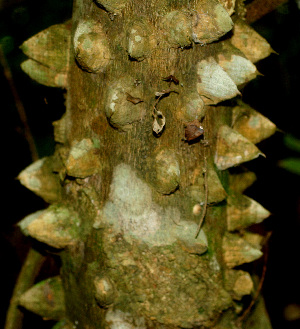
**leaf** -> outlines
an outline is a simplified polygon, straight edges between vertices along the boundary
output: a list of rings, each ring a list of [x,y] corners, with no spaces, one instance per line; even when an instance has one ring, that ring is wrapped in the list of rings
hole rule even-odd
[[[300,158],[287,158],[282,160],[281,160],[278,164],[280,167],[291,172],[292,173],[299,175],[300,175]]]
[[[294,151],[300,152],[300,139],[298,139],[292,135],[290,134],[289,134],[284,137],[284,142],[285,146],[286,146],[290,149]]]
[[[139,98],[131,96],[129,93],[126,93],[127,95],[126,99],[135,105],[139,103],[143,102],[143,100]]]
[[[169,75],[168,77],[163,78],[163,80],[169,82],[171,84],[172,82],[177,85],[179,84],[179,80],[174,76],[173,75]]]
[[[196,139],[202,135],[204,131],[203,128],[198,120],[197,119],[190,122],[188,123],[185,129],[185,137],[188,142]]]

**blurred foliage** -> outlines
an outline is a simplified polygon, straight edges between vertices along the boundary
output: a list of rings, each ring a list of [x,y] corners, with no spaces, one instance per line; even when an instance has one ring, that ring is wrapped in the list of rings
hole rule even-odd
[[[284,143],[290,150],[295,151],[300,153],[300,139],[299,139],[294,136],[290,134],[286,134],[284,138]]]
[[[275,54],[257,64],[258,71],[263,74],[249,83],[243,92],[243,97],[245,101],[272,121],[282,130],[292,134],[300,139],[300,133],[297,120],[293,120],[295,109],[295,95],[297,95],[300,82],[300,63],[299,59],[300,49],[300,11],[295,0],[291,0],[286,3],[278,7],[277,10],[266,16],[252,25],[255,30],[261,35],[268,40],[277,55]]]
[[[4,53],[7,54],[11,52],[14,48],[15,47],[14,42],[14,38],[12,36],[8,35],[4,36],[0,39],[0,44]]]
[[[295,174],[300,175],[300,154],[299,157],[290,157],[283,159],[278,162],[278,165],[282,168],[291,172]],[[297,138],[292,135],[288,134],[284,137],[284,143],[286,147],[293,151],[300,153],[300,139]]]
[[[295,174],[300,175],[300,158],[291,157],[289,158],[284,159],[278,162],[280,167],[285,169]]]
[[[295,113],[298,106],[298,102],[295,96],[299,94],[300,74],[300,63],[299,59],[300,49],[300,5],[298,0],[291,0],[278,7],[275,11],[256,22],[252,25],[257,32],[267,39],[276,53],[272,55],[267,59],[257,63],[258,71],[263,74],[249,83],[243,92],[243,100],[275,123],[279,131],[284,132],[280,137],[278,136],[272,144],[270,141],[267,157],[272,159],[279,167],[295,174],[300,175],[300,134],[298,120],[295,120]]]
[[[64,91],[56,88],[50,88],[40,85],[34,81],[21,70],[20,63],[27,59],[19,48],[22,43],[32,36],[52,25],[61,23],[71,18],[73,0],[46,0],[42,1],[34,0],[12,0],[0,1],[0,44],[5,54],[9,66],[12,73],[12,79],[21,100],[25,108],[29,124],[33,134],[40,157],[51,155],[54,150],[53,131],[52,122],[58,120],[65,111],[64,100]],[[0,84],[2,99],[1,105],[5,111],[2,111],[2,119],[6,124],[2,132],[5,137],[9,136],[11,142],[9,147],[8,154],[12,148],[17,149],[20,147],[20,138],[23,138],[23,126],[16,111],[15,102],[8,83],[2,73],[2,67],[0,67]],[[29,156],[29,150],[26,149],[21,151]],[[31,162],[27,160],[25,166]]]
[[[25,40],[35,34],[51,25],[63,22],[71,17],[72,9],[72,1],[70,0],[63,1],[55,0],[46,0],[42,1],[32,0],[26,0],[17,2],[17,4],[7,1],[5,6],[0,13],[0,40],[8,36],[14,40],[16,50],[24,40]],[[7,54],[10,53],[11,49]]]
[[[41,86],[27,76],[20,68],[20,63],[26,59],[19,47],[24,41],[44,29],[54,24],[61,23],[69,19],[72,14],[72,0],[0,0],[0,43],[12,74],[12,81],[25,108],[29,124],[35,140],[40,157],[53,154],[54,147],[52,122],[59,119],[65,111],[64,100],[64,91],[60,89]],[[24,128],[17,111],[14,98],[8,82],[3,72],[3,68],[0,64],[1,116],[2,127],[1,131],[2,145],[2,159],[6,161],[2,166],[5,171],[2,181],[2,185],[5,189],[2,211],[4,220],[0,232],[0,262],[2,266],[1,280],[5,283],[0,295],[0,328],[4,328],[5,315],[16,278],[29,246],[29,241],[20,235],[20,231],[14,225],[23,217],[37,210],[45,207],[44,201],[20,185],[16,178],[18,173],[32,162],[31,155],[24,134]],[[50,328],[51,323],[43,321],[33,314],[26,314],[23,325],[24,329],[35,327],[45,329]]]

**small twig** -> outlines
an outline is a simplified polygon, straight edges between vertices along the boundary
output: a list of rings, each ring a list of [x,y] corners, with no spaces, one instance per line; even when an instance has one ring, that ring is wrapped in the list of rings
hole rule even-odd
[[[154,114],[157,110],[156,109],[156,107],[160,100],[165,94],[163,93],[162,92],[160,96],[159,94],[159,96],[156,100],[153,107],[153,112]]]
[[[24,134],[29,146],[30,151],[33,161],[35,161],[39,159],[38,153],[36,147],[33,136],[30,129],[27,118],[25,109],[23,104],[20,98],[14,83],[11,71],[7,61],[3,50],[1,44],[0,45],[0,62],[3,67],[3,72],[6,79],[9,85],[12,94],[14,98],[15,104],[21,121],[24,127]]]
[[[164,90],[156,92],[155,91],[155,96],[159,98],[159,99],[165,96],[167,96],[171,93],[174,92],[172,93],[177,93],[178,95],[178,91],[174,90],[166,89],[168,90]]]
[[[197,229],[196,236],[195,234],[195,238],[196,240],[198,236],[202,226],[204,220],[206,215],[208,199],[208,191],[207,168],[206,148],[207,147],[204,147],[204,166],[203,170],[204,176],[204,188],[205,198],[201,216],[199,222]]]
[[[39,272],[42,265],[46,258],[35,249],[31,248],[28,253],[26,259],[23,264],[21,270],[14,288],[12,296],[9,307],[7,312],[6,321],[4,329],[22,329],[23,314],[18,307],[19,303],[19,299],[22,294],[32,286],[36,277]]]
[[[264,254],[264,262],[261,277],[255,294],[248,307],[238,319],[237,321],[237,325],[240,329],[242,323],[250,312],[252,308],[256,302],[259,297],[260,293],[262,289],[265,278],[266,273],[267,269],[268,251],[268,247],[266,247]],[[265,238],[264,245],[267,245],[268,241],[271,236],[272,232],[268,232]]]
[[[26,258],[23,264],[14,288],[6,316],[6,321],[4,329],[22,329],[23,314],[18,307],[20,294],[21,295],[32,286],[36,277],[39,272],[42,265],[46,258],[38,252],[32,248],[31,248],[28,253]],[[1,45],[0,43],[0,63],[2,66],[4,75],[8,83],[15,102],[15,105],[21,121],[24,127],[24,136],[28,143],[32,160],[35,161],[39,159],[38,153],[36,147],[28,122],[25,109],[14,83],[12,74]]]
[[[177,91],[168,89],[169,90],[163,90],[159,92],[155,92],[155,95],[157,98],[154,104],[153,108],[153,112],[154,114],[157,110],[156,107],[159,102],[161,99],[162,98],[168,95],[173,92],[178,94],[178,92]]]

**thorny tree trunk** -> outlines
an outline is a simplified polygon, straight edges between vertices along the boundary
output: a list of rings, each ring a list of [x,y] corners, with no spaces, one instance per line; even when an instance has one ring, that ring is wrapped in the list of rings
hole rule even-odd
[[[67,112],[54,126],[57,145],[54,156],[39,160],[24,170],[19,177],[20,181],[52,205],[25,218],[20,224],[22,231],[47,245],[61,257],[61,276],[49,279],[32,288],[20,297],[20,304],[46,318],[58,320],[57,328],[240,328],[239,318],[247,306],[242,303],[243,296],[256,294],[252,279],[242,266],[261,257],[262,236],[246,231],[249,226],[260,222],[270,214],[266,209],[242,193],[255,179],[255,175],[238,166],[262,154],[254,144],[274,133],[276,128],[270,121],[242,102],[239,90],[258,74],[253,64],[273,51],[265,40],[243,21],[244,13],[243,1],[209,0],[198,1],[136,0],[76,0],[72,22],[51,27],[24,43],[22,49],[30,58],[22,64],[23,70],[42,84],[67,88]],[[248,322],[241,325],[249,328],[271,328],[261,300]]]

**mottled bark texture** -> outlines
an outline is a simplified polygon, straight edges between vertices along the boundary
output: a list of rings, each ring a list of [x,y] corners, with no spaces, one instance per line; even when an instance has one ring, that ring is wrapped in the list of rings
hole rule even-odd
[[[46,281],[21,299],[22,305],[48,318],[60,319],[55,328],[239,328],[238,319],[247,305],[243,305],[244,296],[254,294],[255,289],[250,275],[242,266],[261,257],[261,236],[248,232],[247,228],[269,216],[269,212],[256,202],[241,193],[256,180],[254,173],[239,171],[238,166],[263,154],[254,144],[275,133],[275,125],[240,100],[240,89],[258,74],[254,63],[269,55],[272,50],[268,43],[241,19],[235,1],[199,0],[151,0],[75,0],[72,22],[51,27],[25,42],[22,48],[29,58],[21,67],[32,77],[43,84],[67,88],[67,109],[62,119],[54,123],[54,134],[57,144],[55,154],[28,167],[19,176],[20,182],[52,204],[49,208],[26,217],[20,224],[24,233],[54,248],[61,258],[61,278]],[[264,322],[263,328],[271,328],[261,300],[246,328],[259,328],[258,320]],[[42,296],[40,304],[51,304],[39,311],[35,309],[37,295]],[[197,235],[198,222],[204,219],[203,224]]]

